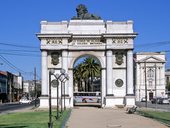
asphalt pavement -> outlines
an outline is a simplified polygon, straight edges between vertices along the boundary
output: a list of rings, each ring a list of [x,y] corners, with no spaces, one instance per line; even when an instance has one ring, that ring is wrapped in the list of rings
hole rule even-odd
[[[30,104],[19,104],[19,102],[15,102],[7,103],[0,104],[0,114],[13,113],[11,112],[22,111],[31,109],[35,107],[35,102],[34,101]],[[38,101],[37,106],[39,106],[39,102]]]
[[[151,102],[147,102],[147,105],[146,102],[136,102],[136,105],[141,108],[146,108],[146,104],[147,106],[147,108],[158,110],[163,111],[170,111],[170,104],[152,104]]]

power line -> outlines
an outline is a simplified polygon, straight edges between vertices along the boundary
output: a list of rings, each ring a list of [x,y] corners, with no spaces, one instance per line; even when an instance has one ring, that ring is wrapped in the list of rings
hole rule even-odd
[[[137,44],[135,45],[141,47],[150,46],[154,46],[155,44],[155,46],[159,45],[157,46],[164,45],[168,45],[169,44],[170,46],[170,41],[161,41],[159,42],[149,43],[141,44]]]
[[[15,66],[4,57],[1,55],[0,56],[1,60],[3,61],[9,66],[16,71],[24,73],[26,73],[26,72],[20,69]]]
[[[32,50],[19,50],[7,49],[0,49],[0,51],[4,51],[17,52],[29,52],[30,53],[31,52],[40,53],[40,49],[39,51],[37,50],[38,51]]]
[[[26,48],[38,48],[40,47],[36,47],[25,45],[18,45],[7,43],[0,43],[0,45],[3,45],[15,47]]]
[[[9,52],[4,53],[0,52],[0,54],[7,55],[20,56],[25,56],[38,57],[42,57],[39,55],[33,54],[29,54],[17,53],[7,53]]]
[[[15,66],[4,57],[1,55],[0,56],[1,60],[5,63],[10,67],[16,71],[19,72],[21,72],[21,74],[29,75],[33,76],[35,74],[32,72],[26,72],[22,70]],[[38,74],[35,75],[39,78],[40,78],[38,75]]]

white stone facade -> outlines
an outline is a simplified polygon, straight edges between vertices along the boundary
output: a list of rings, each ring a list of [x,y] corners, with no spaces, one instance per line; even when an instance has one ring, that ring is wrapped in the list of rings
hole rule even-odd
[[[69,20],[71,21],[53,22],[41,21],[41,32],[36,35],[41,40],[42,64],[42,95],[40,98],[40,107],[48,107],[49,82],[49,69],[55,69],[55,73],[59,73],[61,68],[65,69],[69,75],[70,79],[66,83],[66,88],[65,93],[69,95],[67,98],[66,107],[73,107],[73,66],[76,60],[81,57],[87,55],[95,56],[94,57],[99,60],[102,69],[101,74],[101,88],[102,100],[101,107],[114,107],[117,105],[130,105],[130,106],[135,104],[134,88],[133,77],[133,51],[134,45],[133,41],[137,34],[133,30],[133,21],[121,22],[117,22],[98,20]],[[52,59],[50,54],[54,52],[58,52],[59,56],[59,62],[57,65],[53,65],[51,61]],[[52,88],[52,105],[56,106],[56,100],[57,94],[56,88]],[[61,90],[61,84],[58,89]],[[51,79],[54,79],[53,75]],[[59,92],[59,97],[61,94]]]
[[[136,73],[135,77],[136,83],[136,89],[135,87],[136,93],[136,99],[137,101],[141,101],[142,98],[147,96],[147,100],[149,101],[150,100],[154,97],[165,97],[165,61],[166,63],[165,57],[165,53],[161,52],[160,53],[148,52],[142,52],[140,53],[136,53],[135,60],[136,58]]]

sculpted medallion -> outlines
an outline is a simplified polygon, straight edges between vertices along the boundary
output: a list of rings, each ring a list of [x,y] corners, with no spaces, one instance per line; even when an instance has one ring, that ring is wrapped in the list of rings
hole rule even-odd
[[[60,53],[58,52],[52,52],[51,55],[51,64],[56,65],[59,63],[59,57]]]
[[[115,81],[115,85],[118,87],[122,87],[123,85],[123,80],[122,79],[118,79]]]
[[[123,53],[122,52],[118,52],[115,54],[116,60],[116,64],[121,65],[123,62]]]

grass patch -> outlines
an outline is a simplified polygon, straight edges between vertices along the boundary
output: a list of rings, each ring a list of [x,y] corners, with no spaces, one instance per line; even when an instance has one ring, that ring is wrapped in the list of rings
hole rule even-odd
[[[170,112],[157,111],[149,110],[138,110],[138,113],[143,116],[151,118],[159,121],[169,126],[170,126]]]
[[[48,111],[36,111],[32,112],[24,112],[12,113],[8,114],[0,115],[0,128],[48,128],[49,116],[49,115]],[[53,128],[61,128],[63,122],[67,117],[71,110],[68,110],[64,111],[61,117],[56,121],[56,120],[54,116],[56,115],[56,111],[53,111]]]

